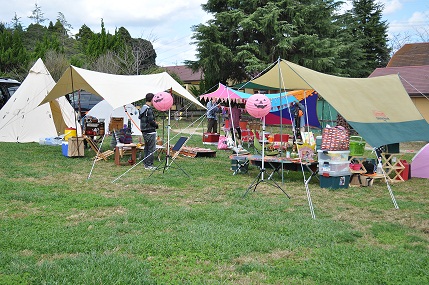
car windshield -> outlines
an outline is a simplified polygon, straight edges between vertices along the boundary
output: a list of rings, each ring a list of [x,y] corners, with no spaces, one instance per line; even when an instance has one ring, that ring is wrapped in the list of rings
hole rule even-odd
[[[70,95],[70,102],[73,108],[77,111],[79,110],[79,104],[81,112],[86,112],[93,108],[96,104],[103,100],[103,98],[102,97],[82,90],[83,91],[77,92],[76,92]]]
[[[19,86],[10,86],[9,88],[8,86],[9,95],[11,96],[15,93]]]

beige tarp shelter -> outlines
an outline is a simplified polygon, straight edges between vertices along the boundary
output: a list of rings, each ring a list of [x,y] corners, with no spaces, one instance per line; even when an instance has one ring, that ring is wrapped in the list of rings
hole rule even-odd
[[[391,75],[369,78],[344,78],[321,73],[281,59],[278,64],[259,77],[250,82],[257,84],[289,90],[300,89],[314,89],[339,112],[360,135],[373,147],[394,143],[409,141],[429,141],[429,125],[413,104],[400,80],[398,75]]]
[[[44,104],[39,105],[56,83],[55,82],[41,59],[38,59],[21,85],[0,111],[0,141],[5,142],[37,142],[41,139],[51,137],[56,137],[64,133],[66,128],[76,126],[76,115],[74,110],[65,97],[56,99]]]
[[[146,93],[156,93],[172,89],[174,93],[187,99],[193,103],[205,109],[206,109],[198,100],[176,81],[166,72],[157,74],[143,75],[119,75],[103,73],[70,66],[64,73],[57,83],[40,104],[48,102],[80,89],[102,97],[115,109],[122,106],[145,98]]]

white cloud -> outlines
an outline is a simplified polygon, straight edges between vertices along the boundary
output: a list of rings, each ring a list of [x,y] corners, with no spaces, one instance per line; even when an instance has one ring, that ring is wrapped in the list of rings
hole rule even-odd
[[[429,21],[429,16],[428,18],[429,12],[429,11],[425,11],[427,12],[414,12],[411,17],[410,17],[408,21],[411,25],[415,24],[416,25],[422,25],[422,23],[427,22]]]
[[[30,16],[35,7],[36,2],[47,20],[43,25],[47,26],[51,20],[54,24],[60,11],[68,23],[73,27],[72,34],[76,34],[84,24],[95,32],[100,32],[102,18],[107,32],[114,33],[116,28],[124,27],[129,31],[132,37],[141,37],[153,41],[158,53],[157,63],[165,65],[180,64],[187,59],[193,59],[195,52],[195,48],[190,46],[191,26],[206,22],[209,17],[201,8],[201,4],[206,3],[208,0],[162,0],[158,1],[152,0],[70,0],[66,1],[50,0],[14,0],[10,5],[4,5],[0,11],[0,22],[9,24],[16,13],[25,28],[32,23]],[[158,62],[162,57],[168,61],[162,63]],[[192,58],[182,58],[188,56],[192,53]]]
[[[388,15],[396,12],[402,9],[403,5],[401,2],[401,0],[380,0],[380,3],[384,5],[384,9],[383,11],[384,15]]]

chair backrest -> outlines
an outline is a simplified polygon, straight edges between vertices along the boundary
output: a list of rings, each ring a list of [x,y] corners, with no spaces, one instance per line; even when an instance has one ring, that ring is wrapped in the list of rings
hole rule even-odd
[[[254,146],[255,150],[260,154],[262,154],[262,146],[257,135],[256,135],[254,130],[253,129],[254,135],[254,140],[253,138]],[[267,150],[267,148],[264,152],[265,155],[270,156],[274,156],[279,154],[279,151],[277,150]]]
[[[90,146],[92,150],[96,153],[99,153],[100,151],[99,147],[96,144],[90,137],[85,136],[85,139]]]
[[[173,151],[180,151],[183,147],[187,141],[188,139],[188,137],[180,137],[178,141],[176,143],[172,148]]]
[[[241,133],[241,138],[242,142],[249,142],[251,138],[251,137],[250,133],[251,134],[249,130],[242,130]]]
[[[180,137],[178,141],[176,143],[172,148],[172,151],[174,151],[174,153],[172,157],[173,161],[180,153],[180,152],[189,138],[187,137]]]
[[[278,134],[274,134],[274,142],[280,142],[287,143],[289,139],[289,134],[281,134],[283,135]]]
[[[253,143],[255,150],[259,153],[263,152],[262,151],[262,146],[259,141],[259,139],[255,132],[255,130],[252,130],[253,134]]]

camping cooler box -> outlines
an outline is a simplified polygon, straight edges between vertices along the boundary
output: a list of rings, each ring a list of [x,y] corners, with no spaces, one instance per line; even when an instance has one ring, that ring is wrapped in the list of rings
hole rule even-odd
[[[62,155],[67,157],[68,155],[68,141],[63,141],[62,144]]]
[[[220,134],[216,133],[204,133],[203,136],[203,144],[215,144],[217,145],[219,140]]]
[[[350,175],[333,176],[329,176],[319,175],[320,185],[321,188],[338,189],[344,189],[349,187],[350,179]]]

